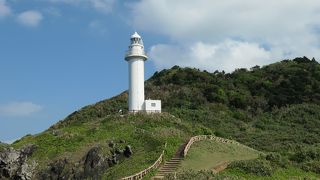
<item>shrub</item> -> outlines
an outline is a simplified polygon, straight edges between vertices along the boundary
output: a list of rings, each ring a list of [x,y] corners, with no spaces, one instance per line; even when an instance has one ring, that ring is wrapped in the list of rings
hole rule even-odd
[[[211,178],[215,177],[213,173],[209,171],[200,171],[188,170],[184,170],[186,171],[179,172],[175,174],[174,173],[166,175],[164,179],[167,180],[176,180],[174,179],[182,180],[186,180],[203,179],[213,179]]]
[[[271,165],[270,162],[262,159],[255,159],[257,160],[252,160],[236,161],[230,164],[229,167],[229,168],[236,169],[240,170],[246,173],[249,173],[260,176],[271,176],[274,172],[274,170]]]
[[[311,148],[307,149],[300,149],[290,157],[290,160],[300,163],[301,163],[313,160],[320,160],[320,150],[317,148]]]
[[[302,166],[302,169],[306,171],[309,171],[314,172],[320,174],[320,161],[311,161],[306,163],[305,162]]]
[[[266,160],[270,161],[272,165],[280,166],[280,167],[284,168],[288,167],[288,166],[290,162],[286,158],[282,156],[278,153],[271,153],[267,154],[265,158],[266,158]]]
[[[213,134],[211,129],[204,126],[200,126],[195,129],[195,134],[198,135],[212,135]]]

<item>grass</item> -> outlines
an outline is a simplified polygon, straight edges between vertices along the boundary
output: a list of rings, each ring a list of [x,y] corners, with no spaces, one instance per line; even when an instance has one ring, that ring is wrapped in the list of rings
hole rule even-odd
[[[122,159],[117,165],[108,168],[103,177],[107,179],[117,179],[137,173],[153,164],[158,158],[163,150],[165,150],[165,159],[170,159],[175,153],[178,148],[192,133],[192,129],[190,125],[168,114],[164,113],[163,114],[151,115],[142,114],[123,116],[117,115],[113,115],[103,118],[99,118],[80,123],[72,123],[65,126],[57,126],[37,135],[29,135],[15,142],[12,146],[17,149],[22,147],[27,144],[34,144],[38,147],[30,159],[30,161],[35,160],[38,164],[37,171],[45,171],[48,167],[47,165],[56,160],[66,158],[71,165],[80,161],[93,146],[100,146],[104,147],[106,154],[111,156],[110,150],[113,150],[107,146],[110,141],[114,141],[117,147],[122,149],[127,145],[131,145],[134,154],[129,158]],[[123,140],[126,142],[121,144],[119,140]],[[164,146],[167,141],[167,147]]]
[[[273,179],[281,180],[285,180],[289,179],[296,180],[305,179],[316,180],[320,179],[320,175],[315,173],[309,172],[304,171],[298,168],[292,166],[285,169],[277,169],[275,173],[271,176],[259,176],[251,174],[246,173],[239,170],[232,169],[228,169],[220,173],[219,176],[226,176],[230,178],[238,179],[259,180],[275,180]]]
[[[259,152],[245,146],[241,146],[234,144],[227,144],[210,140],[195,142],[191,147],[186,158],[182,162],[181,168],[186,170],[191,169],[196,171],[203,170],[209,170],[218,165],[225,162],[229,162],[237,160],[241,160],[254,159],[259,156]]]
[[[10,146],[9,145],[1,143],[0,144],[0,152],[6,147]]]

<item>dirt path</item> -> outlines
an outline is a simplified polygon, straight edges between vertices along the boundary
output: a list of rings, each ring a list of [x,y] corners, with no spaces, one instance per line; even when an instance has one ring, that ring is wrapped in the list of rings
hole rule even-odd
[[[216,166],[211,169],[214,174],[216,174],[226,169],[230,163],[231,162],[225,161],[221,161],[223,162],[218,163]]]

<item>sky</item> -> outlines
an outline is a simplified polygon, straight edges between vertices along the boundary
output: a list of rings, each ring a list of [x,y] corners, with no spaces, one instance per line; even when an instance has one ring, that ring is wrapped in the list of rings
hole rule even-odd
[[[130,35],[137,30],[142,37],[150,60],[145,62],[145,76],[147,80],[154,72],[177,65],[185,67],[193,67],[212,72],[216,70],[231,72],[238,68],[249,68],[257,65],[261,66],[281,60],[301,56],[313,57],[320,60],[320,5],[319,0],[223,0],[84,0],[0,0],[0,141],[10,143],[27,134],[36,134],[46,129],[69,114],[84,106],[112,97],[128,89],[128,66],[124,58],[124,54],[128,47]]]

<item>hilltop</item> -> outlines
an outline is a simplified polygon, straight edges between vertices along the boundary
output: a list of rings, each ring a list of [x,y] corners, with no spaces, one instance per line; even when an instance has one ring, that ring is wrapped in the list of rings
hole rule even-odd
[[[249,175],[261,177],[271,177],[281,171],[290,172],[299,171],[301,176],[320,177],[320,64],[316,61],[305,57],[287,60],[261,67],[257,66],[250,69],[238,69],[231,73],[217,71],[212,73],[192,68],[183,68],[176,66],[170,69],[157,72],[146,82],[146,98],[162,99],[164,113],[149,115],[143,114],[127,115],[127,91],[114,97],[83,108],[73,113],[47,130],[37,135],[28,135],[10,145],[11,149],[6,145],[0,144],[0,178],[36,179],[66,179],[70,178],[81,179],[90,177],[116,179],[133,174],[151,165],[159,156],[161,152],[165,149],[165,160],[170,159],[175,153],[179,146],[192,136],[204,134],[213,134],[220,137],[232,139],[266,154],[266,156],[253,160],[238,161],[231,164],[227,170],[221,176],[230,176],[245,177]],[[6,162],[2,161],[9,154],[15,154],[16,158]],[[262,169],[267,171],[260,172],[256,169]],[[199,177],[208,176],[200,173]],[[184,177],[183,171],[180,177]],[[120,108],[123,113],[119,113]]]

